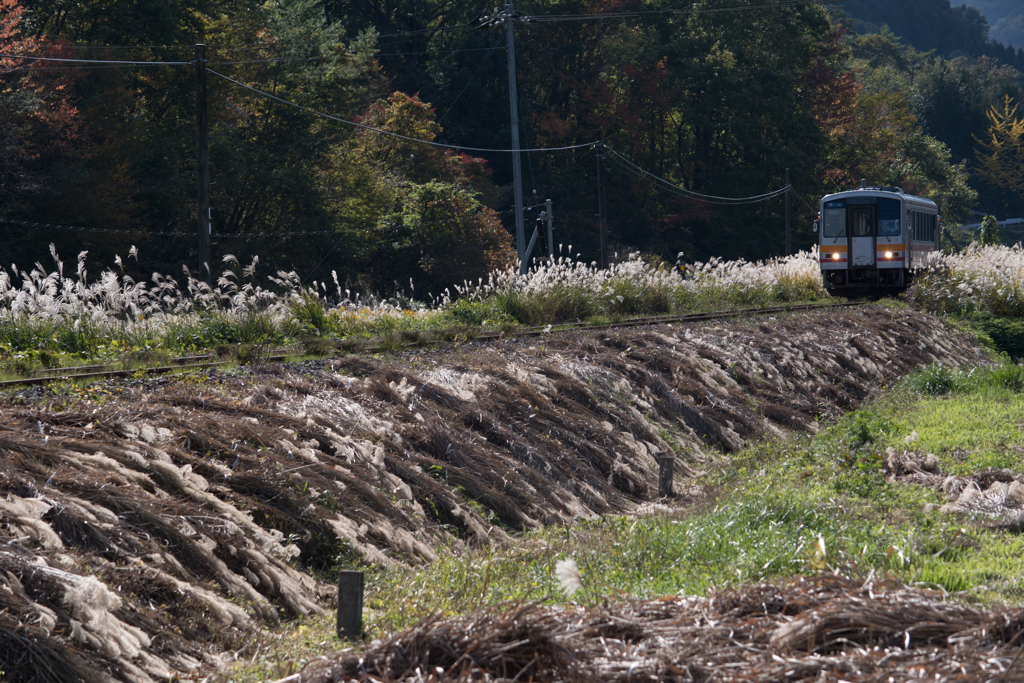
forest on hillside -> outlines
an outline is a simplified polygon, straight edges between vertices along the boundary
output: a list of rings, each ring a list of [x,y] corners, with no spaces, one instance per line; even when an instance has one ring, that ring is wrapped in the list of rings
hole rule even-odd
[[[954,6],[950,0],[906,0],[896,3],[879,0],[842,0],[841,6],[851,19],[851,26],[859,33],[877,33],[885,25],[908,44],[922,51],[934,50],[940,56],[991,57],[1019,69],[1024,69],[1024,47],[1019,40],[1016,44],[1005,44],[992,36],[989,17],[977,2]],[[990,3],[991,10],[1000,11],[994,3]]]
[[[965,0],[968,6],[978,9],[986,18],[990,28],[989,33],[990,39],[1018,47],[1024,46],[1024,6],[1017,0]]]
[[[68,258],[87,249],[89,269],[107,268],[118,254],[126,271],[180,273],[182,264],[197,270],[195,44],[204,43],[209,95],[212,261],[231,253],[244,263],[258,254],[263,272],[294,268],[306,282],[336,276],[354,290],[387,293],[411,287],[418,297],[481,276],[514,260],[511,141],[505,28],[486,18],[489,6],[451,0],[160,0],[78,1],[0,0],[0,263],[24,268],[46,257],[49,243]],[[739,202],[710,199],[760,197],[782,188],[787,167],[794,190],[794,248],[811,246],[810,222],[820,195],[860,183],[896,185],[939,201],[947,226],[969,220],[980,190],[996,212],[1020,210],[1013,153],[997,153],[1006,170],[979,174],[993,128],[993,110],[1022,119],[1011,107],[1021,100],[1021,75],[1006,58],[926,54],[885,28],[864,36],[848,31],[848,18],[820,4],[788,1],[700,0],[682,10],[668,0],[525,0],[516,4],[515,42],[521,147],[522,163],[528,235],[546,198],[554,202],[555,243],[589,261],[598,257],[597,163],[592,141],[604,140],[608,226],[613,251],[637,250],[661,259],[766,258],[784,252],[783,198]]]

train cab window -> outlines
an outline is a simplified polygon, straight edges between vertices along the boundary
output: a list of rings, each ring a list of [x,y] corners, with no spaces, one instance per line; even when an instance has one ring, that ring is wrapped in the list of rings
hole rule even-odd
[[[873,235],[873,229],[872,213],[865,211],[858,211],[856,212],[851,212],[851,235],[854,237],[869,237]]]
[[[841,208],[829,208],[827,204],[823,216],[823,237],[844,237],[846,234],[846,212],[845,207]]]
[[[883,236],[899,236],[901,232],[900,218],[901,212],[901,201],[894,199],[880,198],[878,201],[878,235]]]

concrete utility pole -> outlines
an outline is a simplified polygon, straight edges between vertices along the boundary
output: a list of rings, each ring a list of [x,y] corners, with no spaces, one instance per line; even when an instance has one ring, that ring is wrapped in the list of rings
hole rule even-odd
[[[604,144],[603,141],[595,146],[597,165],[598,200],[600,235],[600,265],[601,269],[607,269],[609,262],[608,255],[607,232],[607,222],[605,204],[605,194],[603,176],[603,154]]]
[[[789,184],[790,186],[790,168],[785,168],[785,183],[786,187],[785,196],[785,250],[786,256],[792,255],[791,234],[791,202]]]
[[[504,13],[506,28],[511,118],[511,133],[512,139],[516,234],[517,253],[520,264],[519,270],[520,274],[525,274],[528,267],[523,212],[522,176],[521,169],[517,94],[514,39],[513,25],[515,17],[512,0],[506,0]]]
[[[548,255],[552,260],[555,256],[553,241],[553,204],[551,199],[546,199],[545,204],[546,206],[544,214],[546,221],[547,235]]]
[[[208,284],[212,284],[210,247],[211,243],[208,150],[207,90],[205,44],[195,44],[196,109],[196,152],[198,205],[197,206],[197,221],[199,240],[200,277],[206,280]]]

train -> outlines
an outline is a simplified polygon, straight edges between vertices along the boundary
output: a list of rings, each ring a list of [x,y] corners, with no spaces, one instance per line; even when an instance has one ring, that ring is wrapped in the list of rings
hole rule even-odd
[[[819,260],[824,286],[832,295],[849,297],[876,294],[897,293],[909,286],[914,270],[924,265],[930,253],[938,251],[941,225],[937,204],[929,199],[908,194],[897,186],[870,187],[863,180],[860,188],[827,195],[820,202],[820,212],[813,229],[818,235]]]

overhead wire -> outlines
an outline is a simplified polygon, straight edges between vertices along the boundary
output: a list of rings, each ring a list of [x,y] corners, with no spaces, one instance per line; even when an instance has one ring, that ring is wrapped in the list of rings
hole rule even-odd
[[[806,201],[800,194],[791,188],[791,193],[809,209],[813,212],[818,211],[818,207],[813,206]]]
[[[491,56],[500,44],[502,39],[500,37],[497,42],[489,49],[488,53],[480,63],[474,73],[467,82],[463,88],[449,106],[441,117],[437,119],[437,123],[440,124],[452,110],[454,106],[465,92],[481,71],[489,62]]]
[[[207,61],[208,66],[222,66],[267,63],[285,63],[318,61],[331,59],[336,56],[319,56],[315,57],[272,57],[268,58],[226,61]],[[442,50],[432,50],[409,52],[385,53],[374,53],[372,57],[407,56],[433,54],[450,54],[468,52],[480,52],[493,50],[493,48],[466,48],[462,49]]]
[[[685,189],[640,167],[621,154],[604,144],[604,149],[611,154],[614,160],[618,160],[628,171],[639,177],[646,177],[652,179],[660,184],[662,188],[675,193],[695,200],[713,204],[738,205],[757,203],[775,198],[786,192],[791,186],[789,185],[765,194],[748,197],[737,198],[708,195]]]
[[[827,5],[838,4],[841,0],[779,0],[778,2],[715,8],[677,8],[658,10],[569,15],[521,15],[521,20],[533,23],[547,23],[565,21],[578,21],[629,18],[660,15],[690,14],[703,14],[785,8],[810,5]],[[194,64],[194,61],[90,60],[71,58],[58,58],[0,54],[0,58],[46,61],[88,63],[104,63],[143,66],[182,66]],[[476,31],[490,24],[476,24],[428,28],[390,33],[377,33],[374,38],[394,38],[432,34],[454,31]],[[71,45],[71,49],[95,49],[118,50],[141,49],[179,50],[195,47],[187,44],[172,45]],[[206,48],[227,51],[237,51],[266,49],[276,45],[294,47],[305,45],[316,45],[320,43],[288,43],[281,42],[243,45],[220,44],[214,43],[206,44]],[[407,53],[382,54],[379,56],[400,56],[404,54],[424,54],[484,50],[488,48],[430,51]],[[392,41],[392,45],[409,41]]]
[[[248,85],[211,69],[207,68],[208,72],[241,87],[268,98],[324,118],[369,131],[403,140],[420,143],[439,148],[466,151],[501,153],[530,152],[550,152],[577,149],[593,146],[596,142],[591,142],[568,146],[553,148],[544,148],[521,150],[470,147],[455,145],[420,139],[380,129],[319,111],[274,95]]]
[[[635,18],[644,16],[710,14],[727,12],[785,8],[810,5],[823,5],[838,4],[839,0],[780,0],[780,2],[736,6],[719,8],[703,8],[673,9],[606,13],[596,14],[562,15],[525,15],[523,20],[532,23],[549,23],[567,21],[582,21],[621,18]]]
[[[194,65],[196,61],[176,61],[172,62],[156,61],[101,60],[95,60],[71,58],[59,58],[28,56],[20,55],[0,54],[0,58],[4,58],[31,61],[67,63],[101,64],[114,65],[139,66],[179,66]]]
[[[142,235],[151,236],[165,236],[196,237],[199,233],[170,232],[114,229],[108,228],[90,228],[79,226],[73,226],[56,224],[42,223],[0,217],[0,223],[22,225],[35,228],[43,228],[70,231],[97,233]]]

